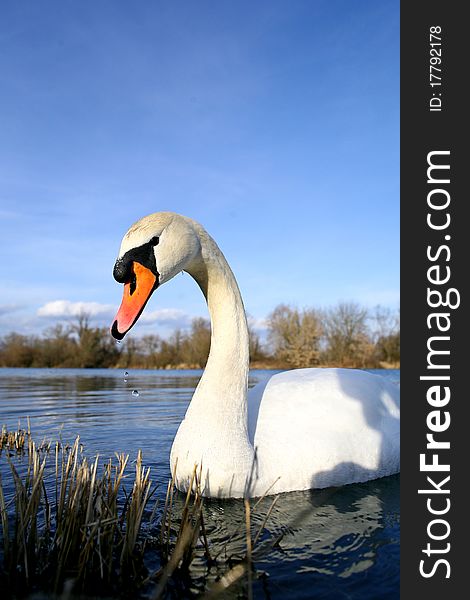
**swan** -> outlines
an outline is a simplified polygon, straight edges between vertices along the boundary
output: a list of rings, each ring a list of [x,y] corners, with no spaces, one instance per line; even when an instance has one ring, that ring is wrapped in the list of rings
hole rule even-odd
[[[177,489],[188,491],[195,465],[200,466],[202,494],[209,497],[252,497],[289,491],[336,486],[365,481],[399,472],[399,388],[380,376],[353,369],[298,369],[275,374],[248,391],[249,341],[245,310],[236,280],[221,250],[202,226],[192,219],[170,212],[159,212],[147,216],[134,223],[123,237],[113,272],[116,281],[124,284],[123,298],[111,328],[112,335],[120,341],[138,319],[153,292],[183,270],[195,279],[206,299],[211,321],[211,347],[206,367],[174,439],[170,455],[170,469],[175,473]]]

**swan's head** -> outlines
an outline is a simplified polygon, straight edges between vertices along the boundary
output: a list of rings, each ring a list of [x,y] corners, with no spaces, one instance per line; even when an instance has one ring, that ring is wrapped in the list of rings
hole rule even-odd
[[[186,268],[200,252],[200,243],[191,220],[174,213],[162,212],[144,217],[131,226],[123,238],[118,257],[115,264],[113,274],[116,281],[124,284],[123,300],[111,327],[111,333],[116,339],[121,340],[138,319],[153,292],[161,285]]]

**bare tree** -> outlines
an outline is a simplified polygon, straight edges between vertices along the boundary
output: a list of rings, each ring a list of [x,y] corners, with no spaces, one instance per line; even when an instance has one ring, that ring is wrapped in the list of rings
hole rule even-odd
[[[36,354],[36,365],[43,367],[74,367],[76,364],[77,350],[77,341],[72,336],[73,331],[71,326],[64,326],[61,322],[47,329],[44,333],[44,338],[41,342],[38,349],[39,350]]]
[[[259,335],[255,329],[255,320],[251,315],[247,314],[248,331],[249,339],[249,351],[250,361],[254,362],[258,361],[262,361],[266,360],[267,356],[266,351],[262,343]]]
[[[182,346],[181,357],[184,363],[197,366],[201,368],[205,366],[209,353],[211,341],[211,329],[210,322],[204,318],[196,318],[192,320],[190,334],[185,339]]]
[[[394,312],[390,308],[376,305],[370,317],[371,325],[373,336],[375,342],[379,339],[399,332],[400,328],[400,318],[399,311]]]
[[[35,357],[35,351],[36,340],[20,334],[14,333],[10,333],[1,340],[0,345],[0,366],[9,367],[29,367],[33,366]]]
[[[324,326],[326,347],[325,356],[327,362],[343,366],[365,366],[374,349],[367,327],[367,310],[356,303],[350,302],[341,302],[335,307],[324,312]]]
[[[268,317],[268,325],[269,329],[268,338],[276,358],[295,368],[313,366],[319,364],[319,349],[321,330],[320,322],[317,312],[312,309],[300,311],[287,305],[281,304],[276,307]]]
[[[119,353],[113,341],[110,337],[106,328],[101,328],[91,327],[90,323],[91,317],[89,313],[81,312],[77,317],[76,323],[72,326],[72,330],[76,333],[78,340],[78,350],[76,359],[77,365],[82,368],[105,367],[113,366],[118,359]]]
[[[372,319],[374,331],[375,351],[375,356],[378,363],[385,363],[388,365],[400,363],[400,316],[398,311],[393,313],[392,309],[376,306]]]

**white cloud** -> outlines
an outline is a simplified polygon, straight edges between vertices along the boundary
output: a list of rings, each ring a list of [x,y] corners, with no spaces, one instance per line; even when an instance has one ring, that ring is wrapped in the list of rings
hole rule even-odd
[[[147,312],[144,311],[139,320],[141,322],[146,324],[157,323],[182,328],[187,327],[190,323],[193,317],[187,313],[179,309],[169,308],[165,308]]]
[[[46,303],[37,310],[37,316],[41,318],[52,319],[72,319],[77,317],[81,314],[86,314],[99,321],[104,320],[110,321],[115,315],[117,310],[117,306],[109,304],[103,304],[95,302],[74,302],[67,300],[54,300]],[[154,324],[169,330],[180,329],[185,329],[189,327],[194,317],[182,310],[174,308],[165,308],[152,311],[144,311],[139,320],[139,324],[145,328]]]
[[[114,314],[116,307],[112,305],[93,302],[73,302],[66,300],[55,300],[47,303],[39,308],[37,312],[37,316],[49,318],[72,318],[84,313],[92,317],[110,317]]]

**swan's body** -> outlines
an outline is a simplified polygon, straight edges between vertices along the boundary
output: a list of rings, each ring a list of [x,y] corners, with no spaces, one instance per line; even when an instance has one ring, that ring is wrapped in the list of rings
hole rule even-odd
[[[188,272],[198,283],[206,298],[211,319],[211,347],[207,365],[173,443],[170,459],[172,472],[176,472],[177,487],[183,491],[188,488],[195,463],[202,468],[202,488],[205,495],[224,497],[260,496],[269,488],[271,493],[348,484],[399,472],[399,389],[380,377],[361,371],[341,369],[301,369],[278,374],[252,389],[247,400],[248,354],[248,332],[244,307],[235,278],[218,246],[202,227],[193,220],[171,213],[155,213],[135,223],[124,237],[115,269],[115,278],[126,284],[123,302],[111,331],[120,339],[136,321],[152,291],[182,270]]]

